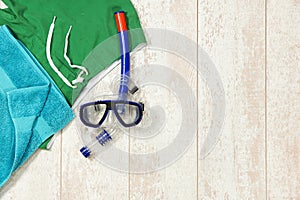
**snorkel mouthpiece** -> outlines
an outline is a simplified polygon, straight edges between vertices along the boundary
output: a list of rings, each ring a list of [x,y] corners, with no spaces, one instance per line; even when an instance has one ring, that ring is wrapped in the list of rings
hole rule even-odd
[[[99,143],[103,146],[107,143],[112,140],[112,138],[110,134],[105,130],[103,130],[100,134],[93,139],[87,146],[81,148],[80,151],[84,157],[88,158],[88,156],[89,158],[92,152],[92,150],[97,143]]]
[[[91,154],[91,152],[87,146],[83,147],[80,149],[80,151],[85,158],[88,158]]]

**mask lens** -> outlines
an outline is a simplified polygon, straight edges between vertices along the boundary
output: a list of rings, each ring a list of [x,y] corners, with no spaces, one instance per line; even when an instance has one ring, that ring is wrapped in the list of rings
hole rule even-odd
[[[136,125],[136,123],[139,119],[141,114],[138,106],[137,105],[133,105],[126,103],[119,103],[115,105],[117,106],[116,107],[117,113],[116,113],[126,125],[130,125],[131,126]]]
[[[91,105],[87,106],[82,109],[82,115],[81,115],[84,121],[89,124],[96,125],[98,124],[103,117],[105,113],[106,109],[106,105],[104,104],[97,104],[95,105]]]

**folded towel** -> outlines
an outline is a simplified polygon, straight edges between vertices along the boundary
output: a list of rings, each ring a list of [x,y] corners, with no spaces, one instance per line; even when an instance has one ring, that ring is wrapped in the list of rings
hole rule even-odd
[[[68,124],[73,119],[74,115],[63,95],[48,75],[26,48],[14,38],[6,26],[0,26],[0,105],[1,120],[0,133],[0,188],[8,180],[12,173],[24,163],[37,149],[45,140]]]

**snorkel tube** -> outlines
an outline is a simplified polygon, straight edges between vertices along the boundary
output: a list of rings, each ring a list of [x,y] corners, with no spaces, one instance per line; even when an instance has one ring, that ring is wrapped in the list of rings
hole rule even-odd
[[[80,119],[82,123],[86,126],[94,128],[100,128],[102,124],[108,115],[107,115],[110,110],[114,111],[115,115],[122,126],[126,128],[134,126],[139,124],[143,117],[144,105],[136,102],[128,101],[128,92],[134,94],[138,90],[137,86],[133,85],[131,80],[130,82],[130,54],[128,32],[125,13],[124,11],[119,11],[114,13],[118,30],[118,33],[120,41],[121,65],[121,72],[119,92],[118,96],[118,100],[103,100],[92,102],[87,103],[80,106]],[[97,148],[99,148],[99,143],[102,147],[110,143],[111,140],[115,140],[114,138],[118,131],[115,127],[107,130],[107,127],[101,128],[101,132],[95,137],[85,146],[80,149],[80,152],[87,158],[91,156],[91,153],[96,152]],[[100,105],[104,105],[106,109],[103,116],[99,122],[92,120],[90,121],[88,116],[91,110],[97,111],[101,110]],[[125,112],[127,108],[127,111],[137,111],[135,112]],[[126,115],[130,115],[126,121]],[[134,113],[137,115],[130,118]],[[133,120],[130,122],[128,121]]]
[[[119,11],[114,13],[118,31],[119,39],[120,39],[121,67],[121,75],[119,91],[119,100],[127,100],[128,88],[128,84],[130,76],[130,52],[129,45],[128,30],[126,20],[125,12],[123,11]]]

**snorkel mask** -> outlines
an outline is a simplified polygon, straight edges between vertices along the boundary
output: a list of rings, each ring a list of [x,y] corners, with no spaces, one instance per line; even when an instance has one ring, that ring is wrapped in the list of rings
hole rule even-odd
[[[97,99],[97,101],[85,103],[80,106],[80,114],[79,114],[81,122],[87,127],[97,129],[99,134],[93,137],[89,143],[84,147],[80,149],[81,153],[86,157],[90,157],[91,153],[95,151],[97,144],[103,146],[109,143],[120,130],[112,123],[104,126],[104,123],[110,118],[114,116],[122,127],[129,128],[137,125],[141,122],[143,115],[144,107],[143,103],[133,101],[129,100],[129,95],[134,95],[138,88],[130,79],[130,54],[129,43],[125,12],[123,11],[115,12],[115,17],[120,41],[121,57],[121,75],[118,95],[109,99],[101,98]]]
[[[83,124],[89,127],[97,128],[101,127],[101,126],[107,117],[110,111],[112,111],[120,124],[126,128],[134,126],[141,122],[143,113],[144,107],[143,103],[133,102],[135,101],[119,100],[98,100],[100,101],[92,102],[81,105],[80,110],[80,118]]]

